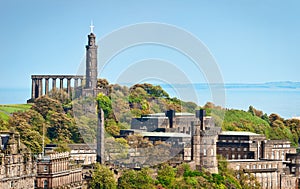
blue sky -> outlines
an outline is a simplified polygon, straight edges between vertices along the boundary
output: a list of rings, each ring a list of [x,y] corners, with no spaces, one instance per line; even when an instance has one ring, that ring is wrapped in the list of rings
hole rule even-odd
[[[299,81],[299,76],[300,65],[299,61],[300,27],[300,1],[296,0],[205,0],[188,0],[184,1],[174,0],[116,0],[104,1],[100,0],[94,1],[72,0],[12,0],[8,1],[1,0],[0,5],[0,59],[1,63],[0,76],[0,88],[30,88],[31,84],[30,75],[35,74],[76,74],[85,53],[85,47],[89,30],[90,21],[93,20],[95,27],[95,33],[98,39],[121,27],[143,22],[156,22],[174,25],[191,33],[199,39],[207,46],[217,62],[226,83],[256,83],[272,81]],[[172,62],[174,58],[172,53],[161,53],[169,51],[153,46],[133,48],[119,55],[114,61],[124,62],[124,65],[129,64],[138,59],[145,58],[159,57]],[[110,75],[117,66],[112,62],[107,72],[102,75],[110,80]],[[180,61],[189,61],[182,57],[176,55]]]

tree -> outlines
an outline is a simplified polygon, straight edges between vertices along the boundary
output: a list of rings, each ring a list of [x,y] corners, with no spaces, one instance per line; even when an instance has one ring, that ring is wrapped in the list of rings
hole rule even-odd
[[[67,92],[62,89],[57,89],[55,88],[50,91],[48,96],[52,99],[55,100],[59,101],[60,103],[65,105],[70,103],[71,101],[70,96]]]
[[[9,120],[9,128],[13,128],[18,132],[20,133],[20,138],[22,143],[23,143],[34,153],[40,153],[42,150],[43,137],[44,131],[46,132],[47,125],[43,117],[37,112],[33,110],[29,110],[25,112],[17,112],[13,113]],[[46,137],[44,139],[46,144],[50,140]]]
[[[50,111],[47,117],[47,120],[49,124],[49,126],[47,130],[47,134],[50,139],[55,141],[56,142],[63,141],[68,143],[71,142],[71,137],[72,133],[71,132],[72,128],[74,125],[74,120],[70,117],[63,113],[59,113],[51,111]]]
[[[49,111],[58,112],[56,113],[61,113],[63,112],[63,108],[61,103],[58,101],[50,98],[46,96],[41,96],[35,100],[34,105],[33,104],[32,109],[36,111],[42,115],[45,119],[47,116]]]
[[[118,188],[123,189],[148,189],[155,188],[154,181],[152,177],[151,176],[152,172],[148,168],[144,168],[139,171],[131,170],[125,170],[122,174],[122,175],[119,179],[118,184]]]
[[[94,189],[113,189],[117,188],[117,184],[112,171],[107,167],[98,163],[94,165],[96,166],[95,167],[94,171],[92,174],[92,179],[90,183],[90,187]]]
[[[173,167],[169,166],[168,164],[165,164],[161,165],[157,173],[158,175],[157,174],[157,179],[158,183],[159,183],[164,187],[169,187],[173,186],[175,179],[176,174]]]

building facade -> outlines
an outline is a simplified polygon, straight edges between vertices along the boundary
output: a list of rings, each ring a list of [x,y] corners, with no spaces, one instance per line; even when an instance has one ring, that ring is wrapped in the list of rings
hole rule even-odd
[[[68,152],[63,153],[51,154],[44,156],[40,155],[37,159],[37,174],[35,184],[35,188],[42,189],[56,189],[60,188],[77,189],[81,188],[82,184],[82,169],[78,165],[74,164],[70,161],[70,156]]]
[[[17,189],[30,188],[34,188],[34,182],[36,174],[36,164],[33,159],[30,152],[21,142],[20,144],[20,138],[19,134],[11,132],[0,132],[0,142],[1,146],[0,155],[0,188],[12,188]]]
[[[298,183],[297,168],[299,164],[297,166],[297,157],[296,148],[291,147],[291,142],[286,140],[266,140],[265,135],[257,134],[251,132],[231,131],[223,131],[218,135],[217,149],[217,153],[221,155],[227,159],[229,163],[229,167],[235,170],[242,170],[246,174],[252,174],[261,185],[262,189],[267,189],[278,188],[283,189],[288,188],[298,188]]]
[[[96,163],[96,145],[94,144],[88,144],[82,143],[84,144],[70,144],[68,145],[70,149],[70,160],[75,162],[79,164],[85,165],[89,165],[95,163]]]

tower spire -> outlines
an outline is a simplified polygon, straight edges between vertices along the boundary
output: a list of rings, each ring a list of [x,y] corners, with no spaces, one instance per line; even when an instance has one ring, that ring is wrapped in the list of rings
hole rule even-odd
[[[92,34],[93,32],[95,26],[93,24],[93,20],[91,20],[90,31]]]

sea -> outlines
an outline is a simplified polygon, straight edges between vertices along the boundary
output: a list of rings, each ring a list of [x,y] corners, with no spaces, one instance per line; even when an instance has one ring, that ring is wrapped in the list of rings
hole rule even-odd
[[[254,84],[224,84],[225,98],[225,107],[229,109],[236,109],[243,110],[247,111],[250,105],[259,110],[262,110],[263,112],[268,114],[275,113],[286,119],[295,117],[300,118],[300,82],[270,82],[272,83]],[[0,88],[0,104],[24,104],[30,98],[31,90],[30,88]],[[197,103],[201,106],[208,102],[213,102],[211,86],[208,84],[193,84],[195,92],[198,97]],[[167,85],[161,84],[162,88],[166,90],[170,95],[172,97],[178,97],[174,91],[174,87],[185,88],[185,86],[188,90],[191,86],[180,84],[182,85]],[[190,100],[188,99],[182,99],[185,100]]]

